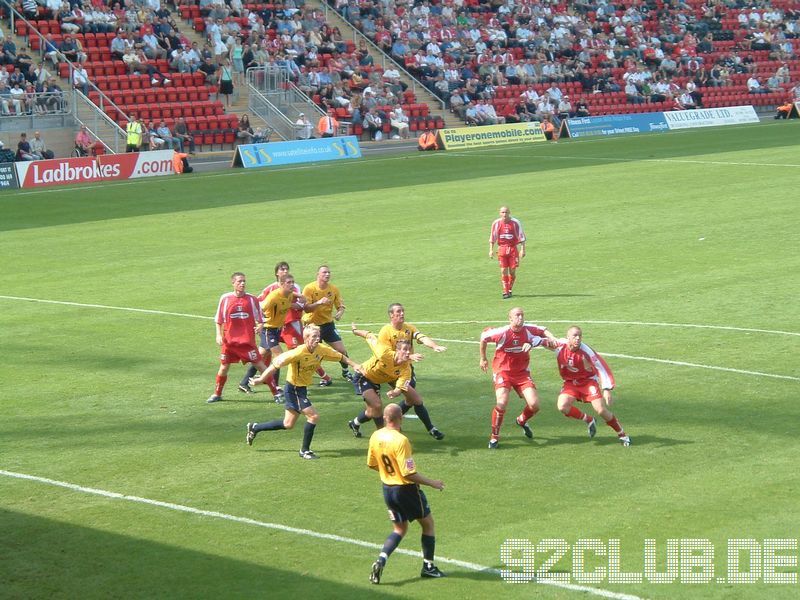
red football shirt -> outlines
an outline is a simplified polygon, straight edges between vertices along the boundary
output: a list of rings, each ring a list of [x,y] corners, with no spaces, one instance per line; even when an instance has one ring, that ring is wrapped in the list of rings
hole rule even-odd
[[[215,318],[215,322],[223,325],[223,337],[224,343],[234,345],[246,345],[255,346],[255,327],[257,323],[263,323],[263,315],[256,297],[247,293],[238,298],[232,291],[221,296]]]
[[[496,344],[492,367],[493,373],[509,372],[514,373],[530,371],[529,366],[530,357],[528,352],[523,352],[522,346],[527,343],[534,347],[540,346],[545,340],[545,328],[534,325],[525,325],[518,331],[513,331],[510,325],[496,328],[488,328],[482,332],[481,341],[490,342]]]
[[[613,389],[615,385],[613,374],[604,359],[586,344],[582,343],[576,351],[570,350],[564,338],[558,341],[557,359],[560,375],[564,381],[582,382],[588,380],[596,380],[602,389]]]

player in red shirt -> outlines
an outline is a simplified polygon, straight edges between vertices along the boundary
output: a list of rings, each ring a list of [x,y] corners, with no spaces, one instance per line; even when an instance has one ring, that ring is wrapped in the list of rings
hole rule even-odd
[[[495,343],[495,352],[492,364],[492,368],[496,399],[496,405],[492,412],[491,435],[488,447],[493,450],[498,447],[501,427],[512,388],[524,400],[526,405],[516,421],[528,438],[533,438],[533,433],[527,422],[539,411],[538,394],[530,373],[530,350],[536,346],[553,347],[557,339],[544,327],[525,324],[523,308],[515,307],[508,312],[510,325],[483,330],[480,341],[480,368],[486,373],[488,365],[486,350],[489,343]]]
[[[501,270],[501,280],[503,292],[502,297],[506,299],[512,297],[512,290],[516,277],[516,270],[519,265],[520,258],[525,257],[525,251],[526,237],[521,222],[515,218],[511,217],[510,209],[506,206],[502,206],[499,211],[500,217],[493,222],[491,227],[489,245],[489,255],[490,259],[494,257],[494,245],[498,245],[497,254]]]
[[[216,344],[221,346],[220,367],[217,375],[214,393],[207,399],[208,403],[221,401],[223,388],[227,380],[227,374],[231,363],[252,363],[261,373],[267,368],[255,344],[255,332],[263,328],[264,318],[256,296],[246,293],[246,276],[239,271],[230,276],[234,291],[221,296],[215,318],[216,330]]]
[[[556,353],[559,371],[564,382],[557,401],[558,408],[565,416],[584,421],[587,425],[590,438],[595,436],[596,430],[596,420],[574,406],[575,401],[590,403],[595,411],[617,434],[622,446],[630,446],[631,441],[609,407],[613,402],[611,391],[615,386],[615,381],[609,366],[602,357],[582,341],[582,330],[575,325],[568,329],[566,338],[557,340]]]

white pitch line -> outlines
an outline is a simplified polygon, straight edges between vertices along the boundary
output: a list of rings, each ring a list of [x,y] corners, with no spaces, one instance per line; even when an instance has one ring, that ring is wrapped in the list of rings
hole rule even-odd
[[[41,303],[132,312],[208,320],[212,321],[213,317],[192,314],[126,307],[60,301],[1,295],[0,299],[20,300]],[[767,373],[715,366],[647,357],[641,357],[619,354],[603,353],[608,356],[666,364],[730,372],[741,374],[794,381],[800,381],[800,377]],[[600,321],[582,320],[582,323],[632,325],[717,329],[746,332],[768,333],[795,336],[800,336],[800,333],[783,331],[708,325],[682,324],[661,323],[653,322]],[[465,320],[463,321],[414,321],[418,324],[437,325],[468,324],[485,324],[502,323],[506,321],[491,321]],[[446,339],[437,337],[439,341],[451,343],[476,344],[480,342],[472,340]],[[542,322],[557,323],[574,323],[576,320],[551,320],[543,319]],[[364,326],[374,326],[386,324],[382,323],[363,323]]]
[[[188,506],[93,488],[23,473],[0,470],[0,475],[21,480],[30,481],[112,499],[121,500],[207,517],[299,535],[354,545],[379,551],[383,545],[352,538],[293,527],[277,523],[266,522],[219,512],[200,509]],[[550,580],[537,580],[538,583],[572,591],[587,593],[596,596],[618,600],[641,600],[638,596],[623,594],[585,586],[569,584]],[[499,570],[475,563],[438,556],[436,561],[457,566],[470,570],[500,575]],[[398,548],[393,552],[422,559],[420,552]]]
[[[728,326],[661,322],[598,320],[576,319],[567,320],[547,319],[540,319],[544,323],[553,323],[568,324],[579,323],[644,326],[706,329],[794,336],[800,337],[800,332]],[[124,311],[208,320],[214,319],[210,316],[127,307],[34,298],[5,295],[0,295],[0,299],[91,308]],[[425,325],[448,325],[467,324],[486,325],[507,323],[507,320],[458,320],[436,321],[420,321],[414,320],[414,324]],[[365,326],[383,326],[385,322],[360,323]]]
[[[745,370],[739,369],[701,364],[648,357],[634,356],[622,354],[603,352],[603,356],[651,362],[676,366],[681,366],[729,372],[740,374],[795,381],[800,382],[800,377]],[[437,337],[436,340],[442,342],[451,343],[478,344],[481,342],[474,340],[469,340],[447,339]]]

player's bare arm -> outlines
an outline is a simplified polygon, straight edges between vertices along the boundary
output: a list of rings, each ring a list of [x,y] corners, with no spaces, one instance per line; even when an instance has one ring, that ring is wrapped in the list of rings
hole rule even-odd
[[[444,490],[444,482],[440,480],[431,479],[424,476],[418,473],[414,473],[405,477],[411,481],[420,485],[424,485],[440,490]]]
[[[480,345],[480,357],[479,366],[482,371],[486,372],[488,367],[488,361],[486,356],[487,342],[481,340]]]
[[[420,335],[417,340],[424,345],[432,349],[437,353],[446,351],[447,348],[438,344],[432,339],[426,335]]]

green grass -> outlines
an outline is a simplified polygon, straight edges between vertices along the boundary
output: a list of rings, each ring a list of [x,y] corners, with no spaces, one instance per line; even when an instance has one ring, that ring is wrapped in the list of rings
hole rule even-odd
[[[303,430],[260,434],[252,449],[243,444],[245,422],[277,418],[283,411],[263,394],[245,397],[234,390],[241,367],[233,366],[224,404],[206,405],[218,359],[211,316],[233,270],[246,271],[252,292],[271,280],[274,262],[286,258],[301,285],[312,280],[318,264],[328,263],[348,305],[345,322],[382,324],[389,302],[404,302],[408,320],[447,344],[446,354],[429,353],[418,369],[419,388],[446,440],[436,443],[414,419],[405,423],[421,473],[446,480],[445,492],[428,491],[437,525],[438,556],[501,569],[500,547],[507,538],[621,541],[623,571],[642,572],[644,539],[656,539],[661,571],[668,538],[707,538],[715,547],[716,576],[725,575],[727,538],[798,538],[797,422],[800,262],[796,192],[798,123],[791,123],[448,153],[386,157],[278,170],[230,171],[112,185],[3,193],[0,226],[0,410],[0,469],[380,545],[389,531],[377,476],[365,466],[366,439],[354,440],[345,424],[362,406],[345,382],[310,394],[321,416],[313,446],[322,460],[307,463],[296,456]],[[429,598],[578,598],[584,592],[536,584],[510,585],[494,573],[442,562],[449,579],[419,581],[417,557],[393,555],[379,588],[366,582],[375,549],[0,475],[0,597],[376,597]],[[510,303],[501,300],[497,265],[487,257],[488,226],[502,203],[527,227],[529,255],[520,269],[514,297],[529,318],[561,334],[572,321],[584,325],[585,341],[609,357],[619,385],[614,408],[635,444],[624,450],[604,424],[590,442],[582,425],[561,416],[554,408],[559,382],[552,355],[535,351],[532,361],[544,408],[534,421],[535,440],[528,442],[511,422],[522,403],[513,400],[498,452],[486,450],[493,395],[490,379],[477,368],[477,339],[483,326],[503,322]],[[605,579],[589,587],[648,598],[794,598],[799,585],[667,584],[614,584]],[[356,361],[368,358],[368,347],[348,334],[344,340]],[[419,551],[419,528],[414,524],[401,549]],[[553,570],[570,572],[570,553]],[[608,562],[589,554],[590,569]],[[739,369],[730,372],[676,363]],[[798,573],[797,563],[778,571]],[[14,297],[76,304],[41,303]]]

